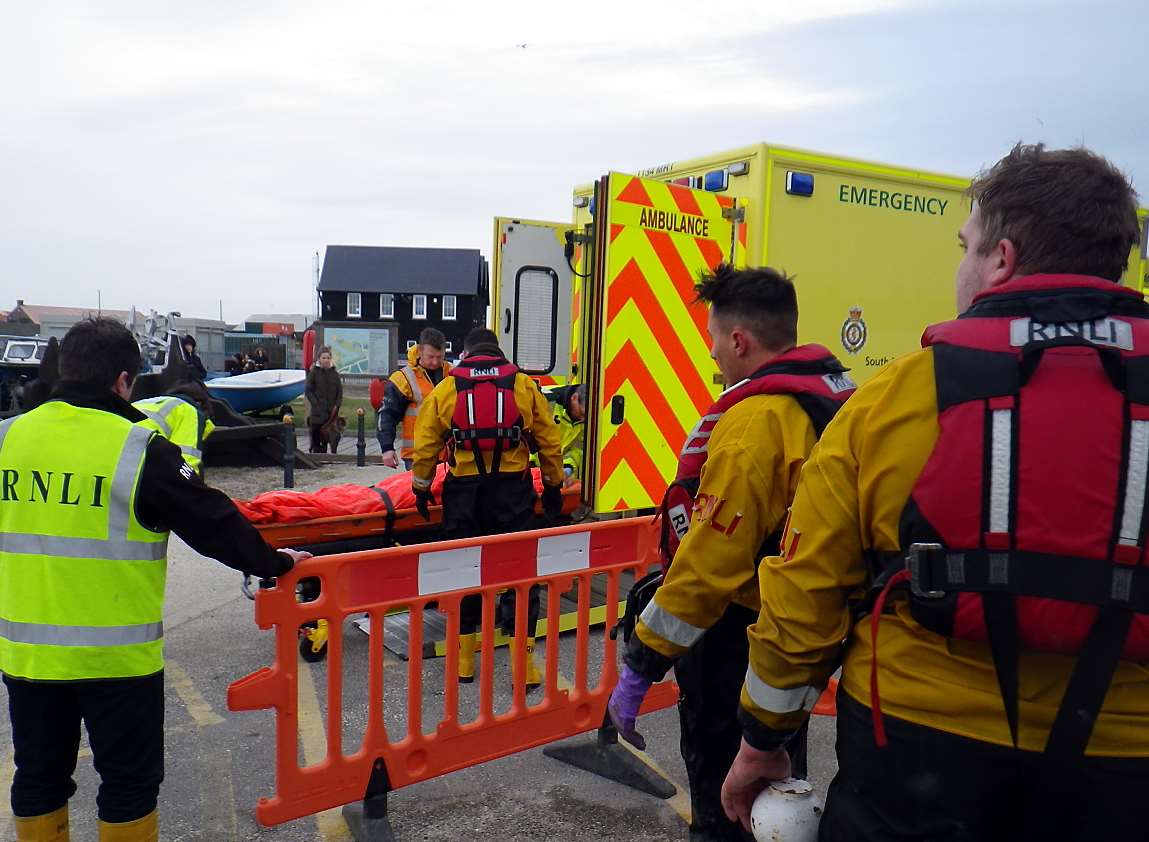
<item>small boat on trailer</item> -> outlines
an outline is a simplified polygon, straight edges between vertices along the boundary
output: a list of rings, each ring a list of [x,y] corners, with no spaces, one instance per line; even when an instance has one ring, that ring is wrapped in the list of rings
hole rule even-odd
[[[226,402],[237,412],[242,413],[269,410],[288,404],[305,392],[306,371],[291,369],[272,369],[225,377],[218,377],[206,381],[205,386],[213,397]]]

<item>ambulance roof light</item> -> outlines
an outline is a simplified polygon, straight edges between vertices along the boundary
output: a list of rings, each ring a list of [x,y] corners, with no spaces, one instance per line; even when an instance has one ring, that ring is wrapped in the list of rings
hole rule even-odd
[[[805,197],[809,197],[813,195],[814,191],[814,177],[812,174],[793,171],[787,171],[785,188],[787,194]]]
[[[730,175],[733,176],[739,176],[747,174],[749,171],[749,161],[741,161],[733,163],[727,168]]]
[[[573,207],[580,208],[586,207],[590,204],[590,199],[586,196],[574,196],[573,199]]]
[[[728,185],[728,171],[723,169],[708,171],[703,178],[703,189],[712,192],[720,192],[726,190]]]

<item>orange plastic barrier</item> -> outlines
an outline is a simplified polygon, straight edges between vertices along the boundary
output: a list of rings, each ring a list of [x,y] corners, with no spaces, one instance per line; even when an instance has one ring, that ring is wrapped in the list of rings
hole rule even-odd
[[[275,663],[231,684],[227,706],[232,710],[276,709],[276,794],[260,800],[256,812],[260,824],[275,825],[600,727],[610,692],[617,679],[616,643],[603,633],[592,645],[602,647],[602,672],[595,686],[589,685],[591,578],[605,576],[608,626],[617,618],[621,575],[628,571],[640,576],[657,563],[657,537],[648,518],[627,519],[484,538],[313,558],[304,562],[255,597],[255,620],[261,629],[275,628]],[[557,638],[547,644],[542,698],[528,703],[524,683],[516,678],[511,706],[505,713],[494,713],[494,653],[495,603],[499,590],[516,590],[516,644],[512,650],[516,676],[524,676],[529,586],[535,584],[547,585],[547,616],[559,617],[561,595],[577,588],[577,614],[573,684],[560,687]],[[367,725],[361,746],[352,754],[343,753],[344,618],[367,612],[374,628],[381,629],[385,614],[399,607],[410,611],[405,735],[392,741],[385,726],[383,634],[371,634],[369,642]],[[326,708],[327,755],[323,761],[302,769],[298,760],[298,630],[303,624],[324,618],[329,626]],[[469,593],[483,595],[477,719],[459,723],[458,646],[460,599]],[[435,606],[448,617],[443,717],[432,733],[423,733],[422,698],[424,694],[423,613]],[[677,686],[668,680],[653,687],[642,709],[647,713],[676,703]],[[302,578],[319,578],[321,593],[315,601],[298,602],[295,587]]]

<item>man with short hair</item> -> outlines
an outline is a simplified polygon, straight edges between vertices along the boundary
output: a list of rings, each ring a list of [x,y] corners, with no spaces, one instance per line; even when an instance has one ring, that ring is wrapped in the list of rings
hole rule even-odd
[[[663,501],[664,561],[670,566],[626,644],[625,665],[607,708],[621,736],[643,749],[645,742],[635,729],[635,718],[647,690],[673,667],[680,690],[681,750],[689,778],[692,807],[691,838],[698,840],[742,840],[749,837],[724,816],[719,797],[721,784],[738,749],[741,732],[736,716],[739,692],[748,661],[746,628],[754,622],[760,603],[756,573],[758,560],[777,550],[778,538],[801,468],[823,428],[855,388],[844,368],[822,345],[797,345],[798,304],[794,285],[785,275],[770,268],[736,270],[723,264],[696,286],[698,301],[710,304],[708,324],[713,356],[729,387],[702,417],[684,444],[676,478]],[[789,747],[804,777],[805,733],[790,740]]]
[[[421,331],[418,343],[409,349],[407,363],[391,375],[385,387],[382,403],[377,409],[377,435],[384,465],[396,469],[401,457],[405,471],[412,469],[415,424],[425,400],[449,369],[444,366],[446,338],[440,330],[428,327]],[[397,429],[401,434],[396,441]]]
[[[419,510],[427,518],[432,500],[431,487],[441,449],[451,443],[450,470],[442,487],[443,531],[448,540],[525,530],[533,519],[537,496],[529,465],[531,440],[538,447],[543,483],[542,505],[548,518],[557,518],[562,509],[563,473],[558,432],[538,385],[502,355],[496,334],[485,328],[474,328],[465,339],[465,358],[432,390],[416,423],[412,486]],[[476,630],[481,619],[482,601],[478,594],[465,597],[461,605],[459,681],[473,682]],[[531,589],[525,685],[534,687],[542,682],[533,660],[534,628],[538,613],[537,587]],[[504,631],[510,634],[514,602],[504,599]]]
[[[897,359],[861,388],[829,427],[803,470],[780,553],[760,566],[762,610],[750,633],[750,664],[742,697],[743,743],[722,791],[727,814],[749,828],[749,808],[765,783],[790,773],[784,747],[839,664],[837,767],[820,828],[820,840],[1014,840],[1146,838],[1143,798],[1149,790],[1149,598],[1145,580],[1146,471],[1149,466],[1149,309],[1139,293],[1119,285],[1138,232],[1135,196],[1127,179],[1106,160],[1084,149],[1056,150],[1020,145],[971,184],[972,211],[958,235],[964,253],[956,274],[958,319],[926,329],[922,350]]]
[[[307,554],[271,548],[224,494],[204,486],[176,446],[138,423],[146,417],[127,402],[140,365],[140,350],[128,329],[113,319],[102,318],[74,324],[59,346],[60,380],[47,403],[0,424],[0,666],[7,689],[16,769],[10,794],[19,842],[57,842],[68,838],[68,801],[77,788],[72,780],[83,721],[101,782],[97,797],[100,842],[154,842],[158,837],[157,797],[163,774],[164,703],[163,610],[168,532],[173,530],[195,550],[243,572],[265,578],[280,576]]]

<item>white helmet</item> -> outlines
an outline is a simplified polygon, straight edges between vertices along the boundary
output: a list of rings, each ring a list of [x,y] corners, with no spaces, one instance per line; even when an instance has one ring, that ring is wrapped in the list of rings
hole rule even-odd
[[[753,834],[757,842],[816,842],[818,835],[818,827],[824,804],[814,792],[808,781],[792,778],[773,782],[757,796],[751,810],[751,823]]]

